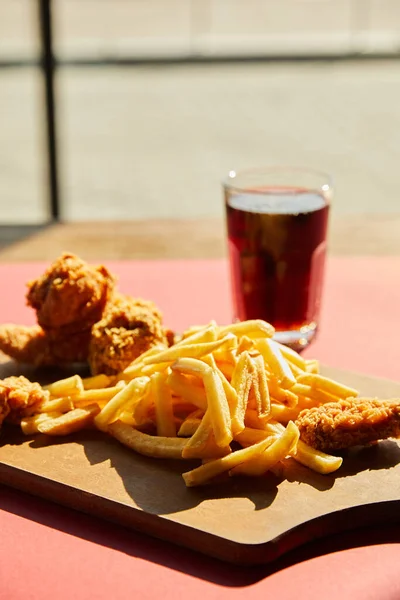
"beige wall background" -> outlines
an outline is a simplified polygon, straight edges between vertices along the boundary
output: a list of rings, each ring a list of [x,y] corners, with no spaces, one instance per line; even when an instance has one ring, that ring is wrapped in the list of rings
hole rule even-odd
[[[284,62],[89,68],[60,67],[57,78],[60,160],[60,177],[65,218],[69,220],[216,216],[222,213],[220,180],[229,169],[270,164],[303,164],[330,171],[336,180],[335,210],[339,213],[398,212],[400,145],[400,61]],[[132,56],[142,58],[196,55],[220,56],[260,54],[287,56],[346,54],[353,51],[396,54],[400,49],[400,3],[395,0],[88,0],[53,0],[57,57],[62,61]],[[0,68],[0,223],[39,223],[47,218],[45,160],[41,78],[36,68]],[[1,0],[0,5],[0,60],[30,60],[38,54],[35,0]]]

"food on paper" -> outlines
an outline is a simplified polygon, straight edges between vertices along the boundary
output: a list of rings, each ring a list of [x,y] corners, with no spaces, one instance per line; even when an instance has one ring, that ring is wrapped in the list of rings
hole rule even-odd
[[[288,460],[293,460],[321,474],[329,474],[340,468],[343,458],[328,452],[391,437],[400,437],[400,400],[375,400],[358,398],[358,391],[321,375],[317,361],[308,361],[272,340],[273,329],[267,324],[253,321],[221,327],[213,323],[184,332],[179,342],[170,347],[159,339],[121,371],[115,375],[100,374],[83,379],[78,375],[54,382],[44,388],[23,378],[10,378],[2,383],[4,393],[0,395],[3,419],[18,422],[26,435],[64,436],[83,429],[95,427],[136,452],[159,459],[199,460],[200,464],[184,471],[183,478],[188,487],[215,482],[221,477],[258,477],[268,472],[283,474]]]
[[[27,304],[36,311],[37,324],[29,327],[23,325],[7,324],[0,325],[0,350],[18,362],[36,365],[61,365],[90,362],[93,375],[118,373],[131,363],[133,359],[158,342],[162,342],[167,347],[174,342],[174,334],[162,326],[162,314],[152,302],[123,295],[116,290],[116,277],[103,266],[92,266],[70,253],[64,253],[37,279],[28,283]]]
[[[321,474],[329,474],[340,468],[344,459],[329,452],[400,435],[400,399],[384,400],[358,398],[358,390],[321,375],[317,359],[306,360],[292,350],[273,340],[274,328],[263,320],[253,320],[221,326],[213,321],[206,325],[191,327],[178,338],[163,326],[161,313],[153,302],[125,296],[116,291],[115,278],[105,267],[93,267],[71,254],[64,254],[39,278],[28,285],[27,301],[37,312],[38,325],[29,328],[13,325],[0,327],[0,348],[15,358],[37,364],[56,364],[80,360],[89,361],[92,376],[83,379],[77,374],[42,387],[23,377],[10,377],[0,382],[0,421],[19,425],[25,435],[65,436],[84,429],[95,428],[133,450],[149,457],[199,461],[199,465],[187,469],[182,476],[187,486],[196,486],[216,481],[218,477],[259,476],[270,471],[284,475],[287,461],[295,461]]]

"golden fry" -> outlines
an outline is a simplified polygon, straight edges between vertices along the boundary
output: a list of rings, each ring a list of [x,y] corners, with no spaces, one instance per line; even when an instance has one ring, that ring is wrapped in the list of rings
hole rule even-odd
[[[63,414],[60,412],[50,412],[48,413],[41,413],[30,417],[26,417],[22,419],[20,424],[22,431],[25,435],[31,435],[39,433],[38,426],[42,423],[50,419],[51,420],[61,416]]]
[[[319,374],[320,367],[319,362],[318,360],[314,359],[308,359],[310,360],[306,360],[306,369],[305,367],[306,372],[315,374]]]
[[[167,384],[169,385],[173,392],[180,396],[185,400],[206,411],[207,401],[206,395],[204,387],[194,386],[192,382],[188,378],[188,377],[177,371],[173,371],[168,375]]]
[[[211,421],[210,415],[207,410],[196,431],[188,441],[182,453],[183,458],[202,458],[200,459],[214,458],[224,456],[231,452],[229,445],[222,447],[217,445]]]
[[[251,359],[253,366],[254,364],[255,374],[254,388],[259,391],[257,395],[256,393],[256,398],[259,398],[257,405],[257,410],[260,417],[265,417],[270,413],[270,404],[271,406],[268,384],[265,371],[263,357],[259,355]]]
[[[156,419],[157,435],[167,437],[176,437],[176,428],[174,418],[172,396],[170,389],[166,385],[166,374],[157,373],[152,376],[151,380],[152,392],[154,396],[154,400],[156,412]]]
[[[294,365],[303,372],[306,371],[306,367],[307,361],[304,360],[297,352],[285,345],[275,342],[279,349],[283,357],[290,363]]]
[[[248,352],[244,351],[239,358],[232,377],[231,383],[236,392],[237,396],[236,406],[231,407],[232,431],[236,434],[245,428],[245,415],[247,407],[250,389],[253,381],[253,369]]]
[[[182,452],[188,440],[181,438],[164,437],[156,436],[151,436],[145,433],[139,431],[120,421],[116,421],[107,427],[109,433],[124,445],[141,454],[147,456],[154,458],[169,459],[182,459]]]
[[[100,389],[110,387],[114,382],[116,378],[103,374],[99,374],[95,376],[82,379],[83,386],[84,390]]]
[[[182,475],[187,487],[191,487],[207,483],[217,476],[232,469],[240,464],[258,456],[269,446],[269,440],[266,439],[254,445],[234,452],[228,455],[206,463]]]
[[[269,438],[272,442],[281,432],[270,426],[269,429],[262,430],[249,427],[246,426],[244,430],[235,436],[235,440],[243,447],[248,447],[258,443],[265,439]]]
[[[339,399],[339,397],[331,394],[324,390],[320,389],[301,383],[296,383],[291,389],[290,391],[300,396],[314,400],[314,406],[315,403],[320,404],[330,402],[337,402]]]
[[[233,439],[231,426],[230,411],[226,395],[221,381],[218,375],[203,361],[192,358],[181,358],[172,365],[172,370],[182,371],[189,374],[198,375],[202,378],[207,398],[207,405],[217,445],[221,447],[226,447]]]
[[[82,407],[92,403],[96,403],[103,404],[107,402],[113,398],[117,394],[121,391],[121,387],[117,386],[101,389],[92,389],[86,390],[81,393],[76,395],[71,398],[73,401],[75,407]]]
[[[272,444],[263,451],[260,455],[253,459],[241,464],[230,470],[229,474],[232,476],[240,475],[255,476],[259,476],[263,474],[273,467],[282,460],[296,447],[300,434],[296,425],[290,420],[284,432],[274,440]]]
[[[204,415],[204,414],[199,408],[197,410],[187,416],[183,421],[179,429],[178,433],[178,437],[190,437],[194,435],[198,428]]]
[[[264,359],[264,361],[280,385],[284,388],[289,388],[297,382],[289,366],[287,361],[283,356],[279,347],[276,342],[270,339],[262,339],[256,341],[256,347]]]
[[[84,408],[78,408],[54,418],[44,420],[38,424],[38,431],[44,434],[54,436],[64,436],[81,430],[93,424],[94,417],[97,415],[100,409],[97,405],[90,405]]]
[[[298,382],[302,384],[308,385],[319,390],[324,391],[337,397],[343,399],[350,397],[355,397],[359,395],[359,391],[339,383],[333,380],[318,374],[306,373],[298,378]]]
[[[288,407],[292,408],[296,406],[298,402],[298,396],[291,390],[281,388],[277,382],[273,379],[269,379],[267,383],[268,385],[269,393],[271,397],[271,401],[274,400],[280,402]]]
[[[106,431],[108,424],[117,418],[119,412],[126,404],[134,399],[139,399],[144,393],[148,385],[149,379],[148,377],[141,377],[130,381],[127,385],[116,394],[113,397],[106,405],[97,416],[95,420],[95,424],[97,428]]]
[[[166,350],[155,355],[146,357],[143,361],[145,365],[155,364],[158,363],[173,362],[183,357],[196,359],[211,353],[221,346],[233,347],[237,343],[235,335],[227,334],[225,337],[214,342],[206,343],[190,344],[183,346],[173,346]]]
[[[194,332],[180,340],[178,343],[174,344],[174,347],[180,347],[191,344],[196,343],[208,343],[213,342],[217,340],[217,327],[215,321],[204,328]]]
[[[165,344],[159,342],[142,354],[132,362],[129,366],[125,368],[123,372],[117,375],[117,379],[129,381],[135,377],[142,375],[142,370],[145,365],[143,361],[146,357],[152,356],[159,353],[167,348]]]
[[[57,397],[70,396],[83,392],[84,390],[82,379],[79,375],[75,375],[55,382],[43,387],[43,389],[47,390],[53,397]]]
[[[311,469],[321,474],[329,474],[339,469],[343,462],[343,458],[326,454],[305,444],[302,440],[299,440],[297,444],[297,450],[292,455],[294,459]]]
[[[272,338],[275,332],[275,330],[272,325],[262,320],[246,320],[248,321],[238,322],[227,326],[219,327],[219,338],[227,334],[227,333],[231,333],[238,337],[246,336],[252,339],[261,338]]]
[[[52,400],[48,400],[39,405],[36,409],[38,413],[53,413],[55,412],[64,413],[74,409],[74,404],[70,397],[62,397]]]

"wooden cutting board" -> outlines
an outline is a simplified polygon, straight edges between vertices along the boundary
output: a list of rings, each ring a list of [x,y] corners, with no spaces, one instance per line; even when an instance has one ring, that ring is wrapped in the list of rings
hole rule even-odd
[[[318,475],[292,460],[285,481],[270,475],[255,479],[235,478],[218,485],[187,489],[180,474],[190,468],[192,463],[150,459],[136,454],[100,432],[88,431],[64,438],[52,439],[39,435],[28,439],[16,431],[3,429],[0,450],[0,482],[24,491],[187,547],[233,563],[256,564],[269,562],[296,546],[333,532],[383,522],[400,521],[400,444],[394,441],[384,441],[375,446],[351,451],[346,455],[343,467],[335,474],[327,476]],[[358,389],[364,396],[400,397],[400,384],[332,369],[324,369],[325,373]]]

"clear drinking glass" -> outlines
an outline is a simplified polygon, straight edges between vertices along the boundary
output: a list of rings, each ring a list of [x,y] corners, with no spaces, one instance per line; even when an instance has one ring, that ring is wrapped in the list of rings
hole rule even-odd
[[[263,319],[273,324],[276,330],[275,339],[299,351],[305,348],[317,334],[324,274],[328,217],[332,194],[332,184],[329,175],[308,169],[285,167],[272,167],[239,172],[231,171],[223,184],[224,188],[232,290],[235,320]]]

